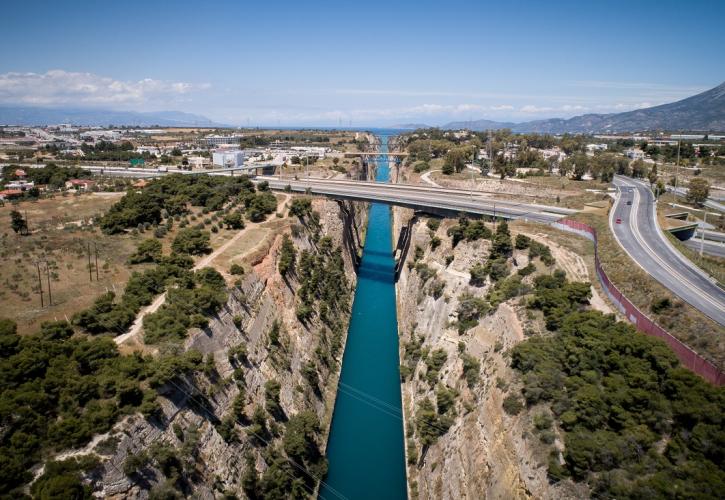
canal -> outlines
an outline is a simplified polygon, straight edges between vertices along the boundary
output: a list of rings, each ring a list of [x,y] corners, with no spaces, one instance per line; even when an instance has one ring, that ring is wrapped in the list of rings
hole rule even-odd
[[[397,321],[390,206],[375,203],[370,207],[366,237],[344,355],[338,391],[327,450],[329,472],[320,489],[319,497],[325,500],[337,498],[356,499],[405,499],[407,495],[400,388]],[[389,181],[389,166],[387,158],[380,157],[376,174],[376,182]],[[378,135],[381,141],[380,152],[387,152],[388,136],[383,132]]]

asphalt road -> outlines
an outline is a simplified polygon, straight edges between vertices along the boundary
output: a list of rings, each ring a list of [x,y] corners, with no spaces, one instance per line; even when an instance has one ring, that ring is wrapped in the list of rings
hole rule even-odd
[[[610,226],[618,241],[633,260],[649,274],[679,297],[721,325],[725,327],[725,292],[702,271],[678,252],[660,231],[656,218],[654,197],[648,185],[643,182],[615,175],[614,183],[619,192],[610,216]],[[617,218],[621,218],[621,224],[616,223]]]
[[[706,255],[717,256],[715,257],[725,258],[725,243],[705,239],[702,242],[699,236],[698,237],[694,237],[683,242],[684,245],[693,250],[699,252],[702,244],[703,253]]]

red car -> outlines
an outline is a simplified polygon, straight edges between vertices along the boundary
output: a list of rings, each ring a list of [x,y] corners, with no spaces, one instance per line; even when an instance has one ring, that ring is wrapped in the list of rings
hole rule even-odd
[[[615,222],[617,223],[615,224],[621,224],[622,222],[621,218],[617,218]]]

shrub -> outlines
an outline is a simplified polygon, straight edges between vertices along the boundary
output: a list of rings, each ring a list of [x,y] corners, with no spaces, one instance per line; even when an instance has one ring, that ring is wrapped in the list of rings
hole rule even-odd
[[[514,416],[519,414],[523,410],[524,406],[520,398],[513,394],[509,394],[503,401],[503,407],[507,414]]]

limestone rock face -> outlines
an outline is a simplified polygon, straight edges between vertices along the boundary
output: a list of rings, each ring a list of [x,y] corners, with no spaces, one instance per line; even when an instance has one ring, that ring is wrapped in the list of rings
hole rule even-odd
[[[512,417],[503,410],[502,402],[515,378],[505,352],[523,339],[527,321],[525,308],[514,299],[502,302],[493,314],[482,316],[478,325],[461,334],[457,328],[459,298],[465,291],[484,298],[492,286],[488,282],[482,287],[471,287],[469,270],[477,262],[486,262],[491,244],[489,240],[462,241],[453,249],[447,230],[456,220],[442,220],[439,228],[433,232],[422,218],[414,224],[410,251],[396,287],[398,314],[401,364],[412,367],[401,386],[406,426],[407,472],[411,497],[423,499],[452,499],[583,498],[588,492],[572,491],[572,484],[551,486],[547,478],[546,458],[537,447],[537,438],[525,438],[531,427],[531,415],[524,412]],[[456,393],[450,428],[443,429],[433,444],[425,447],[417,430],[416,415],[427,398],[435,407],[438,387],[448,388]],[[446,359],[433,383],[429,380],[425,356],[437,350],[445,351]],[[479,381],[470,387],[464,375],[464,355],[480,362]],[[411,215],[410,211],[394,209],[396,236]],[[514,250],[514,272],[530,262],[525,253]],[[416,350],[411,345],[417,342],[422,353],[419,361],[410,363],[405,353]],[[432,231],[442,242],[436,249],[431,248]],[[437,298],[434,289],[442,284],[443,290]],[[416,260],[416,246],[421,249]]]
[[[313,224],[294,218],[280,225],[270,241],[267,252],[259,257],[239,283],[230,289],[227,302],[204,329],[192,329],[182,346],[176,347],[181,351],[196,350],[203,354],[205,369],[189,375],[176,377],[161,389],[159,399],[163,416],[156,420],[148,420],[139,415],[131,415],[120,422],[106,435],[97,437],[86,449],[72,452],[76,454],[94,452],[101,458],[101,465],[89,478],[97,495],[106,498],[147,498],[152,488],[162,486],[168,479],[163,470],[151,463],[135,473],[128,472],[129,458],[163,445],[171,446],[183,466],[182,476],[193,497],[212,499],[225,492],[244,497],[241,480],[251,458],[260,475],[267,466],[263,456],[266,448],[279,446],[283,435],[284,419],[309,409],[318,415],[322,429],[321,445],[324,451],[333,406],[356,278],[353,257],[344,239],[343,221],[353,219],[362,234],[366,219],[366,207],[361,205],[342,207],[333,201],[313,200],[313,208],[319,215],[319,222]],[[349,295],[349,305],[338,312],[342,346],[333,356],[329,355],[329,334],[317,314],[303,324],[295,314],[300,283],[294,274],[284,279],[276,268],[283,234],[291,234],[298,256],[304,249],[315,255],[320,237],[330,237],[333,248],[341,247]],[[284,417],[276,422],[267,415],[270,434],[262,446],[248,431],[255,408],[265,408],[265,383],[271,380],[279,382],[279,401]],[[311,360],[316,368],[319,387],[315,390],[304,374],[303,366]],[[231,422],[235,438],[225,440],[219,430],[222,422]],[[243,345],[247,356],[243,361],[229,355]],[[243,409],[234,403],[241,391],[243,395]]]

